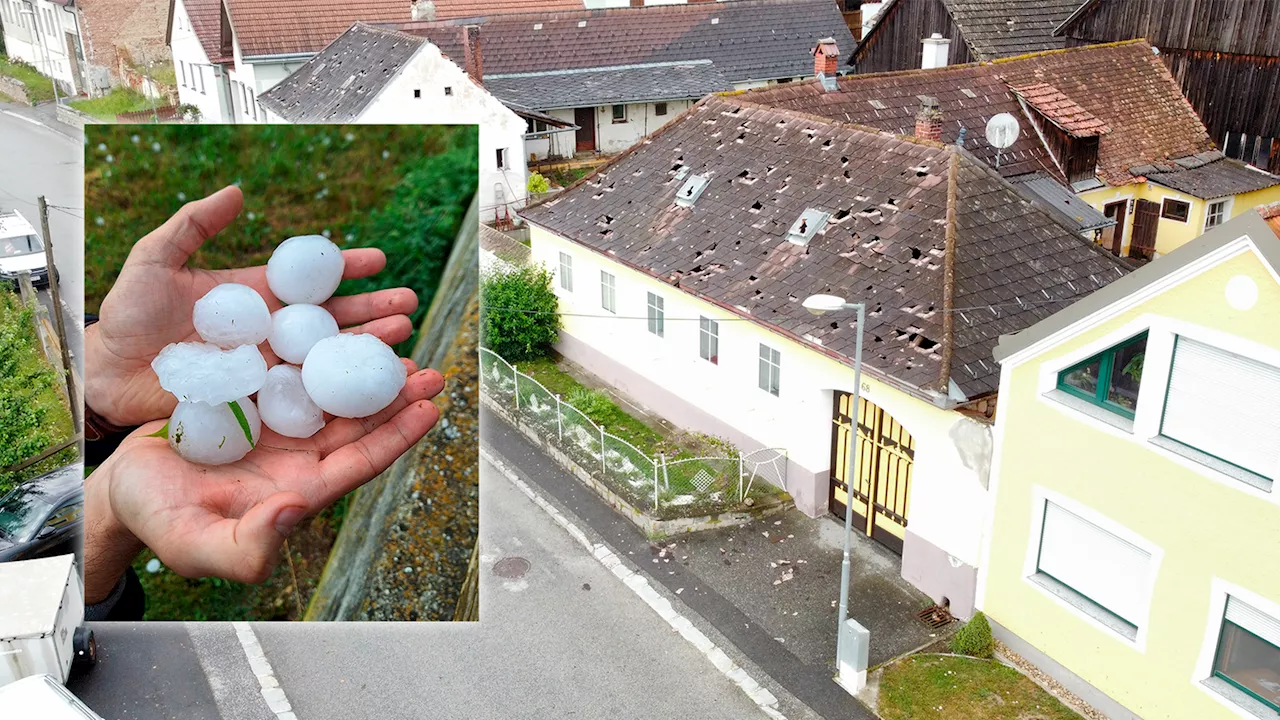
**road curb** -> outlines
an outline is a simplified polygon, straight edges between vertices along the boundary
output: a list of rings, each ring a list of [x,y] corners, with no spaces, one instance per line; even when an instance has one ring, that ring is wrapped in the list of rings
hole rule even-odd
[[[671,602],[656,591],[645,576],[632,570],[603,543],[592,543],[585,533],[513,471],[502,457],[482,444],[479,454],[533,502],[542,509],[580,545],[609,571],[626,585],[678,633],[708,659],[712,665],[742,690],[765,715],[776,720],[787,720],[778,709],[778,698],[762,686],[691,622],[679,612]]]
[[[280,685],[268,660],[257,638],[249,624],[245,622],[233,622],[233,626],[237,637],[243,649],[251,670],[259,681],[261,694],[271,712],[280,720],[298,720],[284,691]]]

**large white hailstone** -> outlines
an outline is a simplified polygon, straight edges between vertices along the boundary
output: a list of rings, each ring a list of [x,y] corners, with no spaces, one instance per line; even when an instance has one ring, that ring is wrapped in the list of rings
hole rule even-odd
[[[299,365],[303,363],[312,346],[321,339],[339,334],[339,327],[332,315],[325,309],[316,305],[306,304],[296,304],[282,308],[271,315],[271,327],[268,339],[272,351],[286,362]]]
[[[256,291],[246,285],[231,283],[225,283],[216,286],[195,303],[193,313],[193,325],[201,338],[222,348],[229,349],[244,345],[256,345],[266,340],[272,326],[271,314],[265,301]]]
[[[397,396],[405,384],[407,375],[405,366],[390,347],[373,335],[344,333],[318,341],[312,348],[303,365],[302,377],[306,391],[317,405],[325,411],[339,417],[362,418],[375,414],[389,405]]]
[[[339,248],[328,239],[319,235],[289,237],[276,248],[268,262],[266,271],[269,286],[273,294],[284,304],[309,304],[318,305],[331,297],[341,281],[344,269],[344,260]]]
[[[185,460],[210,465],[219,465],[234,462],[244,457],[253,447],[245,436],[243,428],[228,403],[180,402],[170,418],[168,425],[168,440],[171,447]],[[245,417],[255,445],[261,434],[261,421],[257,410],[249,397],[241,397],[236,401]]]
[[[256,346],[248,345],[225,351],[212,344],[185,342],[167,345],[151,363],[162,387],[183,402],[225,403],[257,392],[265,380],[267,371],[265,360]]]
[[[293,438],[309,438],[325,425],[323,411],[312,400],[305,390],[300,369],[291,365],[281,364],[273,367],[268,371],[266,380],[258,394],[258,406],[263,423],[276,433]]]

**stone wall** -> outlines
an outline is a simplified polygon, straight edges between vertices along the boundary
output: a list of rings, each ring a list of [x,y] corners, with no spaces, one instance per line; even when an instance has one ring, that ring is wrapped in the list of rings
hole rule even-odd
[[[70,126],[82,129],[89,124],[99,124],[102,122],[94,117],[65,105],[59,104],[56,109],[56,117],[58,121]]]
[[[0,76],[0,93],[22,104],[29,106],[33,104],[28,97],[25,84],[17,79],[5,76]]]

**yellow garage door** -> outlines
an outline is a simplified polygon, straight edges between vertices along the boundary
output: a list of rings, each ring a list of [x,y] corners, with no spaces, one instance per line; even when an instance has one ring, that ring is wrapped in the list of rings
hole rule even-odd
[[[857,457],[857,475],[850,494],[848,479],[851,475],[852,457],[849,452],[849,441],[854,425],[851,409],[852,394],[837,391],[834,395],[831,486],[829,510],[843,521],[846,501],[852,504],[854,527],[900,554],[908,519],[911,479],[914,456],[914,439],[890,414],[864,398],[860,398],[857,416],[857,440],[854,451]]]

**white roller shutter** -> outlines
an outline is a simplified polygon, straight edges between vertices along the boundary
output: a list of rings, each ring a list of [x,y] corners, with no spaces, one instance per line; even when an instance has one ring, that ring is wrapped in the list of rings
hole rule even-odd
[[[1146,584],[1151,557],[1149,553],[1051,502],[1046,501],[1038,566],[1039,570],[1135,626],[1139,624],[1147,604]]]
[[[1280,380],[1280,368],[1275,367],[1180,336],[1175,349],[1161,430],[1162,435],[1269,479],[1280,476]]]
[[[1234,597],[1229,596],[1226,605],[1225,617],[1230,622],[1256,635],[1276,647],[1280,649],[1280,619],[1274,618]]]

